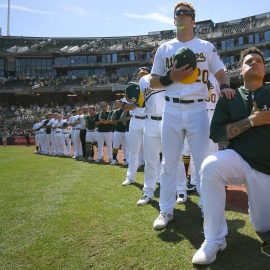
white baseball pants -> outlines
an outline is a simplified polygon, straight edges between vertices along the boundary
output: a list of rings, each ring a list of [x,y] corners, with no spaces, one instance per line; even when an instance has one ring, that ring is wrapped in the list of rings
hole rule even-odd
[[[180,154],[182,154],[185,136],[186,137],[194,159],[196,171],[196,179],[198,179],[196,185],[198,192],[200,192],[199,173],[199,169],[203,160],[207,155],[209,147],[209,125],[205,102],[185,104],[178,103],[166,102],[164,110],[162,130],[162,143],[163,163],[161,175],[160,204],[160,211],[166,213],[172,213],[176,203],[175,197],[176,197],[176,176]]]
[[[246,184],[248,196],[250,219],[252,224],[257,232],[266,232],[270,230],[270,202],[269,198],[270,182],[270,175],[262,173],[254,169],[236,152],[230,149],[216,152],[205,159],[201,167],[201,189],[204,218],[204,232],[206,240],[218,243],[224,243],[225,237],[228,233],[227,225],[224,214],[226,199],[225,185],[235,185]]]

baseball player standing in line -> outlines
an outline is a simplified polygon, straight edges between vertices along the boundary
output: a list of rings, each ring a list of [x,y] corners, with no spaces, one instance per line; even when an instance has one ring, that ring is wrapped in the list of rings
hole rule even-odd
[[[209,95],[207,99],[206,100],[206,106],[208,115],[209,123],[211,123],[214,112],[218,99],[220,92],[219,85],[216,79],[213,74],[209,74],[209,84],[208,86],[209,90]],[[190,183],[189,187],[190,191],[195,191],[196,187],[196,177],[194,161],[191,155],[190,162],[190,166],[191,176]],[[213,142],[210,138],[209,143],[209,154],[211,154],[219,150],[218,144]]]
[[[144,154],[145,160],[144,177],[144,181],[143,196],[137,203],[138,206],[142,206],[150,202],[154,197],[154,193],[156,189],[156,184],[159,179],[161,163],[160,154],[162,152],[161,147],[161,132],[162,114],[164,107],[165,103],[164,94],[166,89],[161,89],[158,91],[153,91],[149,86],[149,82],[150,74],[146,75],[142,76],[139,82],[140,90],[143,92],[145,101],[145,123],[143,139],[144,143]],[[186,200],[186,179],[183,166],[182,168],[183,163],[179,163],[179,167],[176,174],[177,184],[177,203],[184,203]]]
[[[46,144],[45,139],[46,141],[46,131],[44,127],[44,123],[47,121],[45,117],[42,117],[41,119],[39,131],[40,148],[39,154],[45,154]]]
[[[129,132],[130,118],[130,112],[128,111],[123,111],[122,116],[121,114],[120,120],[124,123],[125,127],[125,132],[126,148],[126,154],[123,155],[127,158],[125,158],[123,160],[123,166],[128,166],[129,162]],[[122,98],[121,101],[122,103]]]
[[[122,102],[122,108],[126,111],[130,111],[131,120],[129,126],[128,142],[129,154],[129,160],[127,173],[126,178],[122,183],[123,186],[130,185],[136,181],[136,173],[138,169],[139,165],[139,160],[140,152],[143,147],[144,122],[145,120],[145,109],[136,106],[135,104]],[[143,67],[138,69],[137,75],[138,79],[145,75],[146,75],[151,71],[147,68]]]
[[[74,159],[76,158],[75,153],[75,141],[74,137],[75,133],[75,129],[76,115],[76,109],[74,109],[71,111],[71,115],[68,121],[68,123],[71,128],[71,139],[73,151],[73,155],[72,158]]]
[[[55,112],[54,115],[54,120],[51,126],[51,155],[54,156],[58,155],[58,134],[60,134],[60,130],[58,128],[59,122],[58,117],[58,113]]]
[[[146,75],[142,76],[139,82],[140,90],[143,92],[145,101],[145,123],[143,139],[144,143],[144,156],[145,160],[144,177],[144,183],[143,194],[142,198],[138,200],[137,205],[140,206],[144,205],[150,202],[154,197],[154,192],[155,192],[158,174],[160,171],[160,164],[161,142],[161,129],[162,113],[165,101],[164,98],[164,93],[165,89],[161,89],[158,91],[154,91],[149,87],[149,83],[150,73]]]
[[[78,108],[76,112],[76,114],[74,118],[74,146],[73,144],[74,150],[74,155],[76,159],[81,161],[83,158],[82,146],[80,136],[81,127],[82,127],[81,121],[82,109],[80,108]]]
[[[33,125],[32,130],[33,131],[35,132],[35,145],[36,149],[35,153],[39,153],[40,149],[40,134],[39,136],[40,123],[41,119],[36,119],[37,122]]]
[[[160,196],[160,214],[153,224],[154,229],[163,229],[173,218],[173,211],[175,206],[176,186],[176,172],[179,155],[183,150],[183,144],[186,136],[194,159],[197,179],[199,180],[199,169],[202,162],[208,153],[209,139],[209,123],[206,108],[206,104],[205,100],[208,95],[207,85],[209,73],[213,73],[221,85],[220,89],[226,89],[230,92],[229,79],[225,72],[225,67],[212,43],[196,38],[193,31],[195,23],[195,11],[191,3],[184,2],[178,2],[174,9],[174,22],[176,26],[176,38],[164,43],[157,49],[151,73],[152,77],[150,83],[150,88],[159,89],[166,87],[166,101],[163,116],[162,135],[163,167],[161,175]],[[195,82],[188,84],[181,83],[180,81],[192,76],[195,70],[187,64],[177,69],[174,63],[174,56],[177,50],[183,47],[189,48],[196,54],[198,73],[198,77]],[[197,191],[200,193],[198,180],[197,185]]]
[[[70,155],[71,142],[70,135],[70,131],[68,128],[68,120],[70,116],[70,114],[69,113],[66,117],[64,116],[60,122],[59,125],[60,131],[61,129],[60,146],[62,156],[67,157],[71,156]]]
[[[96,125],[98,126],[98,159],[94,162],[99,163],[105,162],[104,161],[104,155],[103,150],[104,142],[106,143],[108,154],[109,162],[111,162],[113,158],[112,153],[112,145],[113,131],[112,133],[113,128],[112,124],[110,122],[111,113],[110,113],[108,104],[106,102],[102,102],[101,105],[101,111],[99,115],[98,116],[98,121],[96,121]]]
[[[51,128],[54,121],[53,115],[52,112],[48,112],[47,115],[48,119],[44,122],[45,134],[45,145],[44,154],[49,155],[53,154],[52,153],[51,148],[51,140],[52,134],[51,136],[52,131]]]
[[[88,114],[88,109],[85,105],[81,110],[82,114],[80,116],[80,126],[81,128],[80,133],[80,137],[82,148],[82,152],[83,160],[85,161],[87,160],[86,151],[86,130],[85,115]]]
[[[86,153],[87,159],[89,162],[94,161],[94,147],[93,145],[97,142],[97,138],[96,123],[95,123],[98,119],[98,115],[96,114],[96,110],[94,106],[90,106],[88,110],[88,114],[86,114],[84,118],[86,123],[86,131],[87,129],[86,136]]]
[[[113,159],[110,164],[111,165],[115,165],[118,163],[117,156],[120,145],[122,146],[123,154],[123,159],[126,160],[127,158],[126,153],[127,155],[127,147],[126,138],[125,134],[126,128],[123,121],[120,118],[124,111],[121,107],[121,105],[122,105],[120,100],[116,100],[115,103],[115,109],[112,114],[111,117],[111,122],[114,126],[113,141]]]
[[[206,158],[201,167],[201,188],[204,216],[204,230],[205,240],[201,247],[193,256],[192,263],[203,265],[210,264],[215,261],[217,252],[225,249],[227,245],[225,237],[228,233],[228,230],[224,214],[226,200],[225,185],[233,185],[246,184],[247,189],[250,218],[252,224],[258,234],[264,242],[261,247],[261,252],[270,257],[269,251],[270,243],[270,202],[269,198],[270,180],[270,85],[265,85],[263,80],[265,75],[265,60],[261,51],[254,47],[241,52],[240,64],[244,85],[238,88],[233,99],[220,98],[217,104],[212,121],[210,131],[210,138],[216,142],[229,140],[228,149],[214,153]]]

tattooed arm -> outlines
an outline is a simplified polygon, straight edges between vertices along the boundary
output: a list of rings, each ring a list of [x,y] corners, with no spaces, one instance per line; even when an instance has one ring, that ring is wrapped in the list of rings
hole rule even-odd
[[[244,119],[226,126],[226,131],[227,139],[229,140],[241,134],[249,129],[253,127],[258,126],[269,124],[270,124],[270,111],[260,111],[257,107],[256,102],[253,103],[253,108],[250,116]]]
[[[254,126],[254,124],[252,120],[249,117],[247,118],[231,124],[228,124],[226,127],[226,132],[227,138],[228,140],[232,139],[237,136],[241,134],[249,129]]]

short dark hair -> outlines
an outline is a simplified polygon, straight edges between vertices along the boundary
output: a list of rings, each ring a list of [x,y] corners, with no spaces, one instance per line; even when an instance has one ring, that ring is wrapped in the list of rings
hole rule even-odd
[[[140,67],[137,72],[137,74],[142,71],[146,73],[150,73],[150,69],[148,67],[142,66],[144,67]]]
[[[264,55],[262,51],[256,47],[252,47],[247,49],[246,49],[240,52],[240,56],[239,65],[242,66],[244,59],[247,55],[252,54],[256,54],[260,55],[264,63],[265,63],[265,60]]]

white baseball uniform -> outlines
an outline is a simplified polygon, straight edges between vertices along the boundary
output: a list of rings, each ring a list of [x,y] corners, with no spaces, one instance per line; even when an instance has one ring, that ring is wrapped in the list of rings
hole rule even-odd
[[[164,43],[157,49],[151,73],[162,76],[173,66],[174,60],[174,55],[179,48],[183,47],[187,47],[193,51],[197,57],[197,66],[199,69],[199,76],[195,83],[189,84],[184,84],[176,82],[166,87],[166,100],[163,117],[162,136],[162,148],[164,159],[161,177],[160,202],[160,210],[165,213],[172,214],[176,203],[175,198],[176,176],[177,165],[179,158],[179,154],[182,153],[184,140],[186,136],[194,158],[197,180],[197,190],[200,191],[199,174],[199,169],[202,162],[207,155],[209,142],[209,123],[207,115],[205,98],[206,99],[208,95],[207,83],[210,72],[214,74],[225,67],[212,43],[194,37],[191,41],[183,42],[176,39],[176,38]]]
[[[208,115],[209,123],[210,125],[213,116],[217,101],[219,96],[220,90],[219,84],[213,74],[209,75],[210,86],[209,95],[207,99],[206,100],[206,106]],[[194,160],[191,154],[190,162],[191,178],[190,184],[196,185],[196,177],[194,161]],[[209,150],[208,154],[211,154],[219,150],[218,145],[219,144],[215,143],[210,139],[209,140]]]
[[[136,179],[136,173],[138,168],[139,162],[139,154],[143,144],[144,122],[145,116],[144,112],[145,110],[146,109],[138,107],[131,111],[130,112],[131,118],[129,128],[128,140],[129,154],[129,161],[127,173],[127,178],[132,180],[135,181]]]
[[[165,93],[165,88],[158,91],[153,91],[149,86],[149,80],[150,74],[149,74],[142,77],[139,82],[140,88],[144,94],[145,98],[145,126],[143,139],[144,143],[144,156],[145,160],[144,179],[144,186],[143,190],[145,195],[148,197],[153,198],[156,185],[160,171],[160,153],[162,152],[161,145],[161,138],[162,116],[165,103],[164,95]],[[185,171],[183,163],[179,158],[178,168],[176,172],[177,185],[175,191],[178,194],[182,193],[186,194],[186,182]]]
[[[40,149],[40,136],[39,132],[40,134],[39,130],[40,126],[40,122],[38,122],[34,124],[32,128],[33,131],[34,129],[35,135],[35,143],[36,147],[39,147]]]

